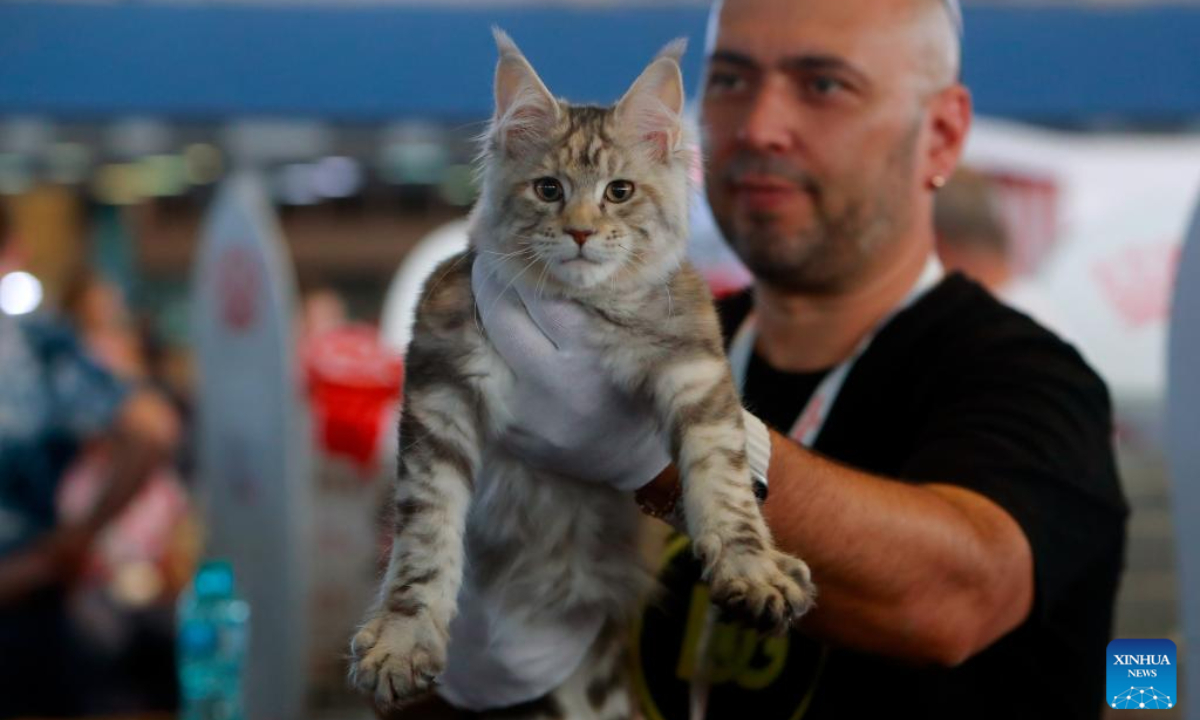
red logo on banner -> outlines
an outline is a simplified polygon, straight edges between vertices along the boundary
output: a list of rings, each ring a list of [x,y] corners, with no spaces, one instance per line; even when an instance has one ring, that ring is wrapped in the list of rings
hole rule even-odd
[[[225,251],[218,260],[218,301],[221,306],[220,316],[227,327],[239,332],[243,332],[253,325],[257,317],[256,303],[259,289],[262,283],[260,266],[254,254],[245,248],[235,246]]]
[[[1137,328],[1147,325],[1166,322],[1170,312],[1172,291],[1181,253],[1181,246],[1169,243],[1131,245],[1095,264],[1091,270],[1103,293],[1129,327]]]
[[[1059,189],[1054,179],[1027,173],[994,171],[987,173],[994,189],[997,208],[1010,236],[1012,260],[1018,275],[1033,274],[1052,249],[1060,234],[1059,221]]]

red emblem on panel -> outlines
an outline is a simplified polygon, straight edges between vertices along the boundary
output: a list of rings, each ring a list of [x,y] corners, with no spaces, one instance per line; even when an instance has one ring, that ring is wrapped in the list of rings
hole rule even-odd
[[[262,271],[261,266],[254,254],[246,248],[234,247],[225,251],[218,260],[218,301],[220,305],[220,318],[227,327],[239,332],[244,332],[254,324],[257,318],[257,300],[262,281]]]

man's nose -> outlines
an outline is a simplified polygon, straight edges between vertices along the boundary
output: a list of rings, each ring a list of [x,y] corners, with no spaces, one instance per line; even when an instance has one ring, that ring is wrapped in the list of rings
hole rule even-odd
[[[737,132],[737,139],[743,146],[762,152],[783,153],[792,147],[792,126],[796,119],[796,110],[791,102],[786,79],[773,76],[767,76],[749,102],[749,106]]]
[[[588,237],[594,234],[595,231],[591,229],[586,229],[568,228],[564,230],[568,235],[572,236],[577,245],[581,247],[584,245]]]

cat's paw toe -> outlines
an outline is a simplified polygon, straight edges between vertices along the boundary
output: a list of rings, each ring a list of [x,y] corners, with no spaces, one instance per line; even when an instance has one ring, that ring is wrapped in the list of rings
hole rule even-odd
[[[709,580],[712,600],[729,616],[743,621],[771,634],[783,634],[797,620],[811,609],[815,603],[816,591],[807,565],[798,559],[772,549],[746,553],[724,553],[715,564]]]
[[[352,642],[351,680],[360,691],[374,696],[377,706],[385,708],[398,707],[431,691],[436,684],[436,678],[443,671],[446,657],[444,643],[430,622],[419,618],[384,616],[370,621],[356,634]]]

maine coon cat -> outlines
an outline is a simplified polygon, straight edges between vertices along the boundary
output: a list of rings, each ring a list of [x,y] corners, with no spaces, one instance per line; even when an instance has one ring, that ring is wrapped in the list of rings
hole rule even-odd
[[[638,559],[640,513],[630,493],[532,470],[501,443],[515,378],[480,324],[471,274],[485,272],[509,292],[520,283],[528,291],[575,301],[587,312],[586,336],[613,382],[644,400],[663,427],[683,482],[682,501],[687,529],[716,603],[778,632],[809,608],[815,593],[805,564],[774,549],[754,496],[746,460],[742,409],[722,348],[718,321],[705,284],[684,260],[693,147],[682,119],[681,42],[667,46],[613,108],[574,105],[553,98],[511,39],[497,31],[496,109],[482,152],[481,195],[470,222],[470,249],[435,270],[423,291],[407,356],[392,553],[376,605],[352,642],[354,681],[382,705],[401,705],[437,687],[450,700],[485,711],[486,699],[470,697],[476,685],[490,681],[503,690],[508,669],[485,664],[488,652],[517,653],[544,634],[581,637],[583,652],[541,668],[542,676],[514,678],[513,687],[538,688],[540,696],[508,698],[530,711],[503,717],[549,715],[612,720],[633,714],[624,683],[622,643],[628,623],[644,599],[650,578]],[[473,648],[470,627],[490,626],[488,640]],[[515,628],[508,650],[496,628]],[[455,669],[474,666],[469,682]]]

